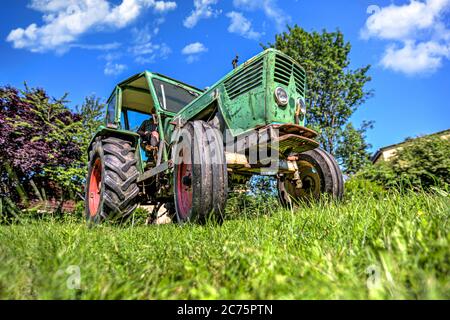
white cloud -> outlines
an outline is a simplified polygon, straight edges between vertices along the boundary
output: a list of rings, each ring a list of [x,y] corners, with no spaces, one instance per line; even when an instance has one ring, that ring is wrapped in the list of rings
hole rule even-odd
[[[105,54],[98,57],[106,61],[106,63],[104,69],[104,74],[110,76],[116,76],[120,74],[125,71],[128,67],[124,64],[116,62],[118,60],[123,57],[123,53],[119,52],[109,52]]]
[[[426,31],[433,28],[440,20],[444,11],[449,8],[450,0],[427,0],[426,2],[412,1],[408,4],[398,6],[393,4],[375,11],[367,20],[365,26],[361,32],[361,36],[364,38],[374,37],[384,39],[402,39],[416,35],[420,31]]]
[[[184,26],[188,28],[194,28],[199,21],[200,20],[218,16],[222,12],[219,10],[214,10],[213,5],[217,4],[218,0],[194,0],[194,9],[191,13],[183,22]]]
[[[103,21],[99,23],[105,23],[113,27],[122,28],[126,26],[131,22],[135,20],[140,14],[143,7],[143,2],[136,0],[123,0],[121,4],[116,6],[111,9],[109,13],[105,16]]]
[[[114,76],[116,76],[120,74],[126,70],[127,68],[127,66],[123,64],[116,63],[111,61],[108,61],[105,67],[104,71],[105,75]]]
[[[240,35],[246,38],[255,40],[260,38],[261,34],[258,32],[254,31],[252,27],[252,23],[247,19],[240,13],[238,12],[233,11],[226,14],[231,20],[231,22],[227,30],[231,33],[235,33]]]
[[[169,46],[164,43],[160,44],[155,44],[151,42],[146,42],[148,43],[138,44],[130,48],[130,52],[135,58],[135,62],[139,64],[145,64],[154,63],[159,60],[167,59],[172,51]]]
[[[32,0],[29,6],[31,8],[38,11],[45,12],[57,12],[68,7],[68,6],[75,5],[80,1],[77,0]]]
[[[77,48],[89,50],[109,51],[110,50],[118,49],[123,44],[116,42],[112,42],[114,43],[98,44],[74,44],[70,45],[70,48]]]
[[[119,5],[111,5],[107,0],[32,0],[29,7],[42,13],[44,23],[41,27],[34,23],[25,28],[18,28],[11,31],[8,36],[7,41],[12,43],[14,48],[21,49],[27,49],[33,52],[43,52],[52,50],[62,53],[68,50],[70,44],[76,41],[80,36],[89,31],[107,28],[112,28],[119,29],[129,25],[139,17],[146,8],[153,8],[153,10],[160,13],[172,10],[176,7],[176,3],[150,0],[123,0]]]
[[[137,27],[135,27],[131,29],[132,37],[132,42],[136,44],[142,44],[148,42],[150,42],[152,38],[158,34],[160,30],[160,26],[165,22],[165,19],[161,17],[161,18],[156,19],[152,24],[147,24],[143,26]]]
[[[201,53],[209,51],[208,50],[201,42],[197,42],[186,45],[182,50],[182,54],[187,56],[186,60],[188,63],[192,63],[199,60],[200,56]]]
[[[186,60],[188,64],[191,64],[197,61],[199,61],[200,57],[197,55],[191,55],[187,57]]]
[[[105,54],[100,56],[99,58],[103,59],[107,61],[112,61],[120,59],[123,55],[123,53],[119,52],[109,52]]]
[[[200,53],[205,52],[208,50],[203,44],[199,42],[195,42],[185,46],[182,50],[182,54],[187,55],[196,54]]]
[[[135,43],[143,43],[150,42],[152,38],[153,34],[149,25],[148,24],[143,27],[138,28],[136,27],[131,30],[134,44]]]
[[[445,59],[450,59],[450,31],[446,15],[450,8],[450,0],[426,0],[422,1],[412,0],[408,3],[403,5],[396,5],[392,4],[383,8],[373,6],[373,13],[367,20],[360,33],[363,39],[375,38],[389,41],[380,63],[385,68],[410,75],[424,73],[431,73],[439,69]]]
[[[267,17],[275,23],[278,31],[282,31],[291,20],[291,18],[288,14],[278,7],[276,0],[233,0],[233,5],[237,8],[248,11],[261,10],[264,12]]]
[[[160,44],[152,42],[152,36],[157,34],[159,29],[159,25],[164,22],[164,19],[159,19],[154,22],[152,27],[148,24],[144,27],[139,29],[135,27],[132,31],[133,39],[133,44],[128,50],[130,54],[134,57],[134,61],[139,64],[147,64],[154,63],[158,60],[165,59],[169,56],[172,51],[168,45],[164,43]]]
[[[450,58],[450,46],[441,45],[433,41],[423,42],[417,44],[411,41],[407,41],[404,46],[400,48],[395,45],[390,45],[385,52],[381,62],[383,67],[410,75],[421,73],[430,73],[436,71],[442,64],[443,57]]]
[[[177,6],[176,2],[170,1],[155,1],[154,4],[154,11],[161,13],[162,13],[173,10],[177,8]]]

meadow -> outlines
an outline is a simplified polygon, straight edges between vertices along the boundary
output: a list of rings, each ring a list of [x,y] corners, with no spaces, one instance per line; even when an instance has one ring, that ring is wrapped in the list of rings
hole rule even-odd
[[[450,238],[448,220],[450,212],[450,195],[441,189],[429,193],[408,191],[379,193],[369,191],[349,194],[341,203],[325,201],[311,205],[304,204],[294,211],[282,208],[272,199],[254,202],[230,200],[229,214],[222,225],[213,224],[159,225],[146,226],[139,222],[126,226],[104,225],[88,229],[81,217],[26,219],[17,223],[0,226],[0,299],[438,299],[450,299],[449,246]]]

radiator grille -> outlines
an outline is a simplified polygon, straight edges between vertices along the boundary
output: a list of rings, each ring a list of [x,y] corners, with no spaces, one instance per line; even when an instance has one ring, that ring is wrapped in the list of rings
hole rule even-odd
[[[300,68],[297,64],[292,63],[289,59],[285,57],[280,55],[276,55],[275,63],[275,67],[274,78],[275,82],[288,86],[292,73],[294,74],[295,83],[296,87],[296,91],[301,95],[304,96],[305,92],[305,84],[306,78],[304,70]]]
[[[245,93],[261,85],[263,81],[263,61],[262,57],[261,57],[243,68],[226,81],[225,81],[224,85],[230,100],[232,100]]]

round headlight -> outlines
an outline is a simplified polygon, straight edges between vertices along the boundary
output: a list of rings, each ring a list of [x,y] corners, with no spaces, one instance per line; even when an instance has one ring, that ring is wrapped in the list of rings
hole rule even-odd
[[[286,106],[288,103],[288,96],[287,91],[280,87],[277,87],[275,90],[275,96],[277,104],[281,106]]]
[[[297,110],[298,110],[303,114],[305,115],[307,110],[306,109],[306,105],[305,101],[301,98],[300,98],[298,99],[297,100]]]

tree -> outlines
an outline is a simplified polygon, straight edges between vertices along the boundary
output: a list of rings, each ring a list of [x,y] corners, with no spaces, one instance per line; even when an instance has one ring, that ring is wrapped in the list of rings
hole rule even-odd
[[[86,97],[82,105],[76,107],[76,112],[81,116],[81,120],[83,129],[80,133],[81,141],[82,145],[81,146],[82,150],[87,158],[87,149],[89,145],[90,141],[100,125],[103,123],[105,110],[105,104],[100,102],[100,98],[99,98],[94,95],[89,95],[91,96]]]
[[[17,202],[22,201],[23,205],[27,198],[43,190],[50,196],[57,196],[63,199],[79,189],[77,178],[82,171],[81,154],[79,134],[82,130],[81,116],[70,111],[66,104],[66,94],[60,99],[51,98],[43,89],[36,88],[30,89],[25,84],[25,91],[10,87],[0,87],[0,147],[3,151],[0,155],[0,167],[1,171],[0,180],[2,197],[7,196]],[[25,192],[25,190],[32,190],[32,192]]]
[[[306,98],[308,107],[308,125],[320,133],[319,139],[324,149],[337,156],[341,164],[348,164],[352,161],[351,171],[358,169],[359,164],[364,162],[363,158],[367,158],[368,152],[359,152],[360,160],[356,161],[347,159],[349,152],[337,151],[339,144],[347,141],[364,142],[364,132],[369,127],[363,126],[356,131],[353,126],[348,126],[351,115],[372,95],[372,91],[365,89],[365,86],[371,79],[368,73],[370,65],[354,69],[350,68],[349,54],[351,49],[351,44],[344,41],[344,35],[339,30],[332,32],[322,31],[322,33],[307,31],[296,25],[288,28],[288,32],[276,35],[274,43],[269,45],[287,54],[300,63],[306,70],[308,82],[308,89]],[[355,149],[366,149],[368,145],[361,142]],[[353,131],[345,133],[347,129]],[[346,134],[347,138],[341,138]]]
[[[347,124],[340,137],[338,137],[338,144],[335,153],[337,158],[341,160],[341,164],[346,174],[354,174],[370,163],[369,159],[370,155],[367,150],[372,146],[367,143],[365,134],[367,129],[373,126],[372,122],[363,122],[361,128],[356,129],[351,122]]]

